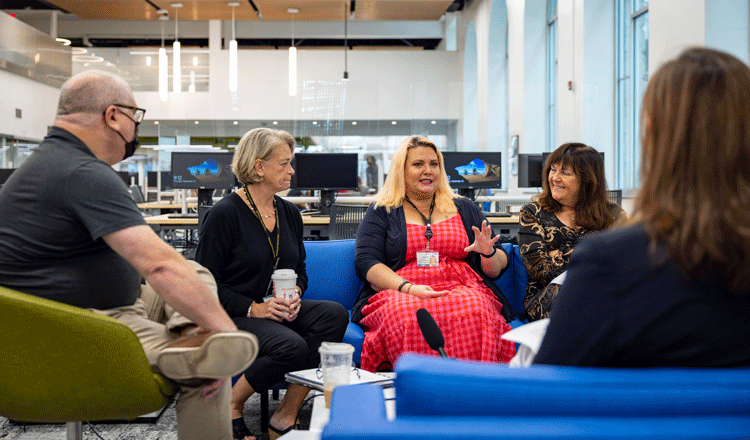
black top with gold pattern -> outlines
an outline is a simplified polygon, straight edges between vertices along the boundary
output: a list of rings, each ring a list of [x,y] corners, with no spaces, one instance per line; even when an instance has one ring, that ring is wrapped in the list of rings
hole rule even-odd
[[[582,228],[571,228],[562,223],[555,214],[542,209],[539,203],[535,201],[524,206],[520,212],[518,238],[519,250],[528,274],[526,298],[542,290],[556,277],[566,270],[573,248],[585,236],[593,231]],[[624,213],[619,205],[610,203],[608,207],[617,219]]]

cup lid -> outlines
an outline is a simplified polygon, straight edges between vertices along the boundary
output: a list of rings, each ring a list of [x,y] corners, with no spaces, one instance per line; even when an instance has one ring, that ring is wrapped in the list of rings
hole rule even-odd
[[[297,275],[296,272],[292,269],[277,269],[272,273],[272,278],[286,278],[295,277],[296,279]]]
[[[343,354],[352,354],[354,351],[354,347],[347,343],[322,342],[318,350],[320,354],[336,355]]]

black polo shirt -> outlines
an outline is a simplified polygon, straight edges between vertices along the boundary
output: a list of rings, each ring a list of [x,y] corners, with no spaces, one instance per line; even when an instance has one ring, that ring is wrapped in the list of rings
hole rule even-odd
[[[138,297],[140,276],[130,264],[116,253],[102,240],[102,236],[133,226],[146,224],[123,181],[110,165],[98,159],[82,141],[64,129],[53,126],[43,141],[0,190],[0,285],[31,294],[86,308],[105,309],[133,304]]]

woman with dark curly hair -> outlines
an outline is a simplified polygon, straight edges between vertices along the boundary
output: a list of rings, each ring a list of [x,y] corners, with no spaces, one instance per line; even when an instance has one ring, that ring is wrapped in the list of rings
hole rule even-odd
[[[550,282],[566,271],[572,250],[583,237],[592,232],[608,228],[620,218],[625,216],[624,212],[618,205],[608,202],[602,155],[593,148],[581,143],[568,143],[561,146],[549,155],[545,163],[542,175],[543,191],[521,209],[518,237],[519,249],[528,273],[527,292],[524,301],[524,308],[527,319],[533,321],[549,317],[559,286]]]

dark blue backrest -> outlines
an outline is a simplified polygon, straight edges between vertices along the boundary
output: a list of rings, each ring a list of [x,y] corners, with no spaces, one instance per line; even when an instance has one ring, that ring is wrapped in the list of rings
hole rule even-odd
[[[356,276],[354,267],[355,239],[346,240],[306,241],[304,243],[307,256],[306,261],[308,280],[308,287],[304,295],[304,299],[332,300],[340,303],[348,310],[352,309],[362,282]]]
[[[509,256],[509,267],[495,283],[502,291],[510,303],[517,315],[522,315],[523,309],[523,300],[525,295],[527,282],[527,273],[524,265],[521,259],[518,246],[508,243],[503,243],[502,246]]]

